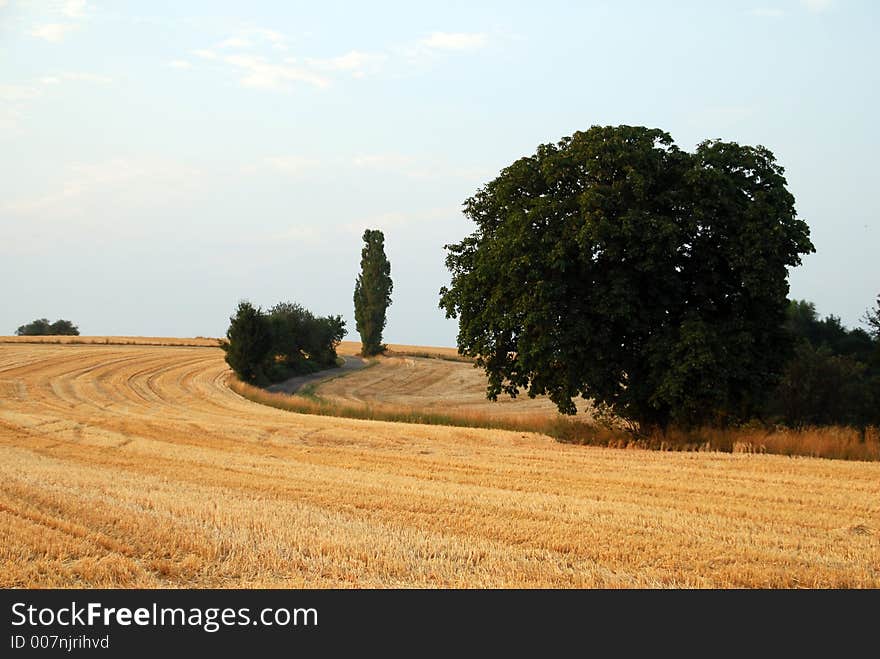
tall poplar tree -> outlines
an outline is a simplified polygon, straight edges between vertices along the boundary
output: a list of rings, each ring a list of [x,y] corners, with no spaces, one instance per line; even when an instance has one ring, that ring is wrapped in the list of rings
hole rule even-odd
[[[356,280],[354,295],[354,301],[356,328],[361,337],[363,356],[375,355],[384,351],[385,347],[382,343],[382,333],[386,324],[386,309],[391,304],[392,280],[390,275],[391,267],[384,251],[384,236],[382,231],[367,229],[363,235],[364,245],[361,258],[361,271]]]

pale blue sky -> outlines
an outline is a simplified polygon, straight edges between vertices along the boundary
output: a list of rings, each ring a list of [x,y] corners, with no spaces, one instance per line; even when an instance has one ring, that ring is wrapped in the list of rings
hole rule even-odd
[[[437,306],[439,288],[448,282],[443,246],[473,231],[461,212],[461,203],[514,159],[535,152],[535,147],[597,124],[632,124],[663,128],[686,150],[707,137],[764,145],[777,155],[818,251],[791,273],[791,293],[854,326],[880,290],[877,178],[880,4],[866,0],[756,0],[752,2],[532,2],[392,3],[0,1],[0,335],[38,317],[72,319],[84,334],[221,336],[239,298],[266,306],[285,299],[298,302],[319,314],[343,314],[355,339],[352,298],[364,227],[384,229],[395,288],[384,339],[390,342],[454,346],[457,327]]]

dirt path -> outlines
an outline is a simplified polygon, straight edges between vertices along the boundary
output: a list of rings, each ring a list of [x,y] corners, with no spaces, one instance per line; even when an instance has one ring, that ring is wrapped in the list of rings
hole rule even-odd
[[[282,382],[266,387],[269,392],[292,394],[299,390],[303,385],[330,378],[334,378],[365,367],[367,362],[360,357],[354,356],[342,356],[343,362],[342,367],[327,369],[306,375],[296,376]]]

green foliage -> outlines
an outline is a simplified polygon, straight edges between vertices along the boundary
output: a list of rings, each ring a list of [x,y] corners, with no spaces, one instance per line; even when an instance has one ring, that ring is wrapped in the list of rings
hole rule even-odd
[[[644,431],[674,422],[684,427],[750,418],[778,380],[791,342],[783,327],[788,291],[787,268],[800,264],[800,254],[813,252],[806,223],[798,219],[781,169],[768,149],[715,141],[702,142],[693,154],[681,151],[663,130],[627,126],[596,127],[539,147],[534,155],[517,160],[465,202],[465,214],[477,224],[477,230],[457,244],[446,246],[451,285],[440,290],[440,305],[449,317],[459,318],[459,352],[474,357],[490,378],[486,395],[548,395],[563,413],[574,414],[576,396],[594,400],[600,407],[635,423]]]
[[[876,341],[880,342],[880,295],[878,295],[875,308],[866,310],[864,321],[868,326],[871,334]]]
[[[878,295],[876,302],[876,306],[873,310],[867,309],[863,319],[864,323],[868,326],[870,334],[874,341],[874,349],[870,359],[870,363],[876,372],[877,380],[880,380],[880,295]],[[880,404],[880,395],[878,395],[878,404]]]
[[[25,325],[19,327],[16,331],[16,335],[25,336],[37,336],[50,335],[51,322],[46,318],[42,318]]]
[[[227,351],[226,361],[242,380],[261,384],[280,381],[295,375],[305,374],[337,366],[336,348],[346,332],[344,320],[339,316],[316,317],[299,304],[287,302],[277,304],[267,312],[254,308],[249,302],[241,302],[236,314],[230,318],[231,323],[227,335],[228,341],[221,346]]]
[[[831,354],[850,356],[861,362],[867,362],[875,348],[871,334],[861,328],[849,329],[844,327],[839,317],[831,315],[819,320],[814,304],[805,300],[795,300],[790,302],[786,312],[785,328],[795,336],[806,340],[815,348],[826,347]]]
[[[786,315],[785,327],[797,343],[797,348],[786,365],[783,377],[770,400],[769,417],[791,426],[799,427],[821,424],[849,425],[863,427],[869,424],[880,424],[880,360],[876,359],[880,351],[880,334],[873,335],[860,328],[848,329],[842,325],[840,318],[831,315],[819,320],[814,304],[805,300],[794,300],[789,303]]]
[[[834,354],[828,346],[816,347],[806,340],[800,340],[793,357],[786,366],[782,380],[776,390],[773,400],[773,410],[786,425],[796,427],[837,424],[863,427],[870,423],[878,423],[876,406],[880,403],[876,383],[872,381],[866,365],[852,357]]]
[[[226,333],[227,341],[220,343],[226,354],[226,362],[241,379],[247,382],[262,382],[266,379],[265,367],[272,345],[272,329],[268,320],[260,308],[255,308],[249,301],[241,301],[234,315],[230,317],[230,325]]]
[[[336,363],[336,347],[345,334],[345,323],[340,316],[332,316],[317,318],[309,311],[298,304],[286,302],[277,304],[269,311],[268,316],[272,331],[272,352],[275,363],[287,368],[290,373],[304,373],[334,367]]]
[[[384,251],[384,236],[381,230],[368,230],[362,235],[365,245],[362,249],[361,264],[361,271],[356,280],[354,292],[354,304],[356,328],[361,337],[362,347],[362,355],[369,356],[383,352],[387,346],[382,344],[382,333],[386,324],[386,311],[391,302],[391,295],[393,284],[390,275],[391,267]]]
[[[60,319],[51,324],[47,318],[41,318],[20,327],[16,330],[16,334],[20,336],[70,335],[75,336],[79,335],[79,329],[69,320]]]
[[[309,328],[306,350],[311,360],[325,368],[331,368],[339,365],[336,348],[346,333],[345,322],[340,315],[316,318]]]

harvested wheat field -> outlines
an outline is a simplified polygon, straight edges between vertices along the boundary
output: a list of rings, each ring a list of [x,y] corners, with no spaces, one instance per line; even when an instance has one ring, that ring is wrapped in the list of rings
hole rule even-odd
[[[0,344],[0,587],[722,587],[880,587],[880,464],[743,454],[653,452],[563,445],[537,434],[373,422],[295,414],[246,401],[226,387],[228,371],[218,348],[122,345]]]
[[[15,343],[19,344],[30,343],[72,345],[144,345],[167,346],[190,346],[213,347],[219,346],[219,339],[207,337],[184,338],[164,337],[99,336],[59,335],[39,336],[4,336],[0,337],[0,343]]]
[[[486,399],[486,377],[483,371],[466,362],[424,357],[392,356],[375,358],[375,364],[366,369],[324,382],[314,389],[314,393],[324,400],[345,405],[366,405],[416,409],[430,412],[451,413],[464,418],[488,418],[527,422],[535,420],[558,417],[556,405],[546,397],[531,398],[524,392],[514,400],[504,394],[494,402]],[[589,406],[580,400],[578,407],[581,412],[588,412]]]

